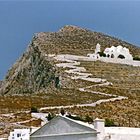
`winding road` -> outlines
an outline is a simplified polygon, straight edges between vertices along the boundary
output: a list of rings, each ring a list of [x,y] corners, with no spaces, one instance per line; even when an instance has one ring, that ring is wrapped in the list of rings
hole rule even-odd
[[[92,94],[97,94],[112,97],[114,98],[104,99],[102,99],[92,103],[88,104],[79,104],[75,105],[61,106],[56,106],[46,107],[40,108],[40,111],[48,109],[57,109],[64,108],[81,107],[88,107],[86,106],[94,107],[99,104],[112,101],[120,100],[124,99],[128,99],[128,97],[120,96],[113,94],[108,94],[91,90],[90,89],[91,87],[96,86],[105,86],[112,85],[112,83],[107,81],[106,79],[98,78],[92,78],[91,79],[92,75],[91,73],[87,73],[85,68],[84,67],[80,67],[80,62],[77,61],[93,61],[93,58],[92,60],[88,57],[72,55],[64,54],[66,55],[57,55],[57,56],[51,55],[51,57],[53,56],[53,58],[59,62],[61,62],[56,64],[57,67],[68,68],[69,68],[69,70],[65,70],[66,73],[74,75],[69,77],[72,79],[79,79],[87,81],[94,82],[94,84],[94,85],[81,88],[78,88],[78,90],[84,92],[88,92]],[[96,83],[98,84],[95,85],[95,83]]]

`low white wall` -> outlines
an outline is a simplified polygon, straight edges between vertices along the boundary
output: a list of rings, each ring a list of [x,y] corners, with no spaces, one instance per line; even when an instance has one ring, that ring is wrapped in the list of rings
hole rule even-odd
[[[105,127],[105,130],[106,136],[105,140],[140,140],[140,128],[123,127]]]
[[[134,135],[120,134],[112,134],[111,133],[110,138],[109,140],[140,140],[140,135]]]

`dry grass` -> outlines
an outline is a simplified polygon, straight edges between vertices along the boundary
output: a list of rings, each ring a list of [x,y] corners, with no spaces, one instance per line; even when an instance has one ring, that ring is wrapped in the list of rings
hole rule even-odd
[[[140,127],[140,83],[140,67],[136,67],[125,65],[115,64],[109,63],[105,63],[98,61],[94,62],[81,62],[81,66],[86,68],[87,72],[93,74],[93,77],[96,77],[106,79],[110,82],[114,83],[113,84],[112,86],[104,86],[102,87],[98,86],[90,88],[90,90],[98,91],[103,92],[110,94],[114,94],[128,97],[130,99],[126,100],[117,101],[113,102],[103,103],[94,107],[77,107],[66,109],[66,111],[72,113],[72,114],[76,114],[82,117],[84,117],[88,114],[90,116],[94,119],[97,117],[100,118],[108,118],[114,121],[116,125],[121,126],[123,126]],[[51,112],[58,113],[60,109],[55,109],[51,110],[46,110],[46,112]],[[90,85],[93,83],[89,83],[85,81],[83,83],[83,87]],[[81,85],[79,84],[74,81],[73,80],[74,85],[72,86],[76,87]]]
[[[140,103],[135,100],[123,100],[121,101],[109,102],[100,104],[95,107],[77,107],[69,108],[65,109],[65,111],[70,113],[73,114],[80,116],[81,118],[85,118],[87,114],[88,115],[92,118],[93,118],[93,121],[96,117],[105,119],[107,118],[114,121],[117,126],[134,127],[140,127]],[[55,114],[59,113],[60,110],[58,109],[44,110],[43,112],[51,112]]]
[[[140,79],[140,67],[136,67],[125,65],[116,64],[100,62],[101,61],[98,61],[94,62],[81,62],[81,66],[84,66],[87,70],[87,72],[92,73],[94,77],[99,77],[107,80],[113,83],[113,86],[108,87],[104,87],[110,89],[110,92],[114,90],[117,93],[116,89],[117,90],[120,92],[122,92],[122,94],[130,96],[131,92],[138,91],[140,90],[140,83],[139,85]],[[136,96],[134,93],[132,96]]]
[[[111,98],[102,95],[98,95],[84,92],[80,92],[79,90],[73,89],[69,89],[63,88],[65,89],[60,89],[55,91],[55,93],[51,94],[53,93],[43,94],[39,94],[31,96],[9,96],[3,97],[5,96],[0,96],[0,103],[1,113],[21,111],[22,110],[30,110],[31,107],[38,107],[36,108],[47,106],[51,106],[72,105],[88,103],[92,103],[100,99],[104,99]]]

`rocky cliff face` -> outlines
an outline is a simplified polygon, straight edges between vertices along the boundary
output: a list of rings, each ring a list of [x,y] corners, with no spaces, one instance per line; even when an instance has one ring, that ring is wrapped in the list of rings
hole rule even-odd
[[[27,94],[41,92],[46,92],[49,87],[53,84],[53,81],[55,81],[55,69],[54,65],[50,62],[46,56],[44,56],[40,49],[38,45],[34,43],[35,39],[34,37],[32,41],[30,44],[28,49],[23,55],[13,66],[8,72],[7,74],[0,90],[0,93],[4,95],[5,94]]]
[[[0,81],[0,88],[2,84],[2,81]]]

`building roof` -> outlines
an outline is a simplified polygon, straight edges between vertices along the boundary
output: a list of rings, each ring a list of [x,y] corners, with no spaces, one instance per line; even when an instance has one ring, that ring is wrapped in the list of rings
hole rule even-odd
[[[32,132],[31,137],[48,136],[66,135],[85,134],[89,133],[96,134],[97,134],[97,131],[95,130],[93,125],[91,124],[86,123],[79,121],[74,120],[64,116],[58,115],[39,129],[33,133]]]

